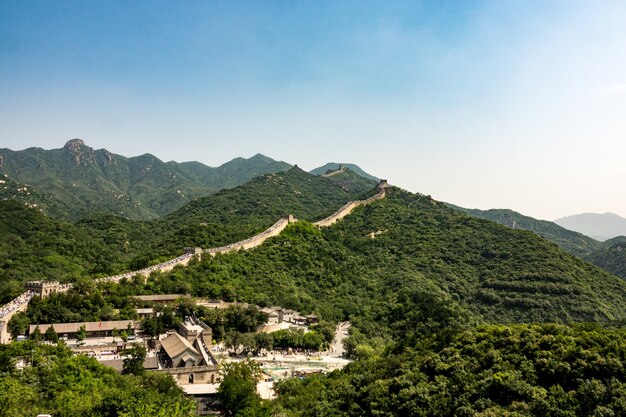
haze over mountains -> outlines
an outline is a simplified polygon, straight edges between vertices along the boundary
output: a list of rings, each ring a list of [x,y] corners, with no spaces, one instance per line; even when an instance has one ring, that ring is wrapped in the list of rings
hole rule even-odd
[[[568,216],[555,220],[554,223],[571,230],[579,232],[598,240],[603,241],[620,236],[626,236],[626,219],[616,214],[607,212],[603,214],[593,213],[585,213],[576,215]]]

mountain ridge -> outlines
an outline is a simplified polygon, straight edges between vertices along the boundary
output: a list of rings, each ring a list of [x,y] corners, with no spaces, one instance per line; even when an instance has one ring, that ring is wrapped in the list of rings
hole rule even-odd
[[[571,230],[579,232],[599,240],[604,241],[622,235],[626,235],[626,219],[614,213],[608,212],[603,213],[584,213],[563,217],[555,220],[554,223]]]
[[[168,213],[196,198],[210,194],[224,188],[237,186],[263,173],[280,171],[290,168],[290,164],[257,154],[250,158],[236,158],[214,168],[196,161],[186,163],[164,162],[150,153],[129,157],[114,154],[105,149],[94,149],[86,145],[82,139],[71,139],[61,148],[49,150],[33,147],[20,151],[0,148],[0,172],[18,183],[26,183],[54,198],[69,208],[60,218],[66,220],[76,220],[94,211],[102,211],[137,220],[155,218]]]

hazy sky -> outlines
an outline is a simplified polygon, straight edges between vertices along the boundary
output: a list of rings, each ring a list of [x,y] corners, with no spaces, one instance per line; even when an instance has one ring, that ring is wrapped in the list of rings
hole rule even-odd
[[[87,145],[127,156],[151,153],[164,160],[197,160],[215,167],[232,158],[260,153],[310,169],[329,161],[356,163],[370,173],[389,179],[393,184],[467,207],[513,209],[545,220],[581,212],[614,212],[626,217],[626,2],[622,1],[392,1],[195,1],[0,1],[0,146],[17,150],[29,147],[60,148],[69,138],[82,137]]]

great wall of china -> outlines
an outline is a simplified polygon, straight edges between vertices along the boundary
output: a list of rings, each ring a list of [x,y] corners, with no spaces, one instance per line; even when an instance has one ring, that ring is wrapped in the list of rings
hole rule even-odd
[[[167,272],[179,265],[186,266],[195,255],[200,256],[204,253],[212,256],[250,249],[260,245],[266,240],[281,233],[289,224],[298,221],[291,215],[286,215],[264,231],[256,235],[241,241],[221,247],[207,249],[191,248],[186,248],[186,253],[162,263],[138,270],[112,276],[95,279],[96,282],[112,282],[117,283],[123,279],[128,279],[137,275],[148,276],[154,271]],[[8,343],[11,339],[8,330],[8,323],[12,316],[18,312],[26,309],[31,298],[36,295],[43,295],[32,289],[28,289],[24,293],[0,308],[0,344]],[[351,213],[355,208],[369,204],[377,200],[383,199],[386,195],[387,181],[382,179],[378,186],[378,192],[367,199],[348,202],[331,215],[312,224],[321,227],[328,227]],[[66,291],[71,288],[72,284],[56,285],[54,292]]]

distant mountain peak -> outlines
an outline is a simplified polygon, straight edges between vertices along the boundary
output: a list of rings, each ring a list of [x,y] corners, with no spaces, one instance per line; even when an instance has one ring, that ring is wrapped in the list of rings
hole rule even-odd
[[[599,240],[604,241],[620,235],[626,235],[626,219],[614,213],[608,212],[602,214],[596,213],[586,213],[564,217],[556,220],[554,222],[565,228],[579,232]]]
[[[80,150],[80,148],[86,146],[83,140],[79,138],[68,140],[63,148],[70,150]]]

